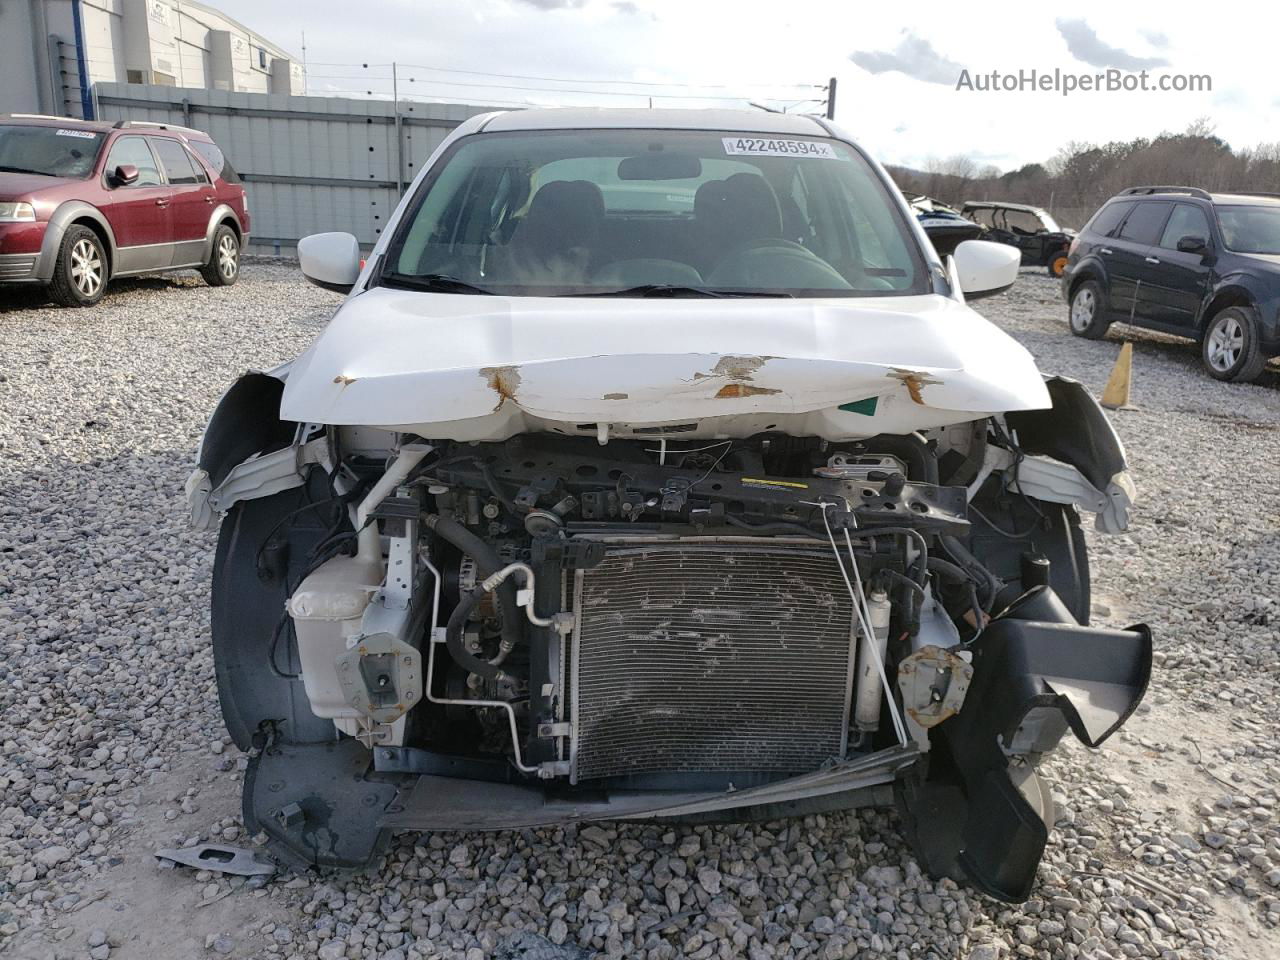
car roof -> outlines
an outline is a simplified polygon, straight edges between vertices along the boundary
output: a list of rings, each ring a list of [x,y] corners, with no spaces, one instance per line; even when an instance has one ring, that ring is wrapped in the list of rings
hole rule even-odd
[[[96,120],[92,121],[51,115],[23,114],[0,114],[0,122],[28,125],[88,130],[105,134],[117,129],[129,130],[135,133],[155,133],[168,134],[193,140],[212,142],[212,138],[205,132],[179,125],[152,121],[127,120],[123,121]]]
[[[1280,194],[1254,193],[1212,193],[1211,197],[1214,204],[1238,205],[1242,204],[1275,206],[1280,204]]]
[[[51,126],[72,129],[90,130],[104,133],[110,131],[113,127],[113,121],[89,121],[73,118],[45,115],[16,113],[14,114],[0,114],[0,122],[39,126]]]
[[[714,130],[736,133],[826,136],[830,134],[829,128],[815,117],[762,111],[714,109],[586,108],[569,107],[508,111],[492,114],[482,128],[484,132],[572,129],[631,129]]]

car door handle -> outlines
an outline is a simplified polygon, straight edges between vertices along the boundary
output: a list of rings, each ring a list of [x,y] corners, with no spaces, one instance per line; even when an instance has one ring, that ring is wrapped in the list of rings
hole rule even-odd
[[[167,207],[170,203],[169,199],[165,198],[157,198],[155,202],[158,207]]]
[[[1161,263],[1159,259],[1155,257],[1148,256],[1144,258],[1147,263],[1157,265]]]
[[[1100,248],[1100,253],[1104,255],[1112,255],[1113,251],[1109,248],[1104,247]]]

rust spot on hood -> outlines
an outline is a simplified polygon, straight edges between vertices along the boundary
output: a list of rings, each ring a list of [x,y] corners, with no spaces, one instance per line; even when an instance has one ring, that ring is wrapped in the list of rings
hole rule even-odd
[[[723,377],[737,381],[750,381],[759,369],[771,357],[765,356],[726,356],[721,358],[710,373],[695,372],[694,380]]]
[[[904,384],[913,402],[920,405],[927,405],[922,394],[924,386],[941,384],[942,381],[929,378],[924,372],[898,368],[893,368],[886,376],[900,381]]]
[[[489,388],[494,391],[497,396],[497,401],[494,410],[499,409],[505,401],[510,400],[514,401],[521,382],[521,375],[519,366],[507,366],[482,368],[479,372]]]
[[[750,384],[734,382],[725,385],[715,395],[718,399],[739,398],[756,396],[775,395],[781,393],[780,389],[754,386]]]
[[[338,384],[344,387],[357,381],[358,378],[349,376],[344,374],[340,374],[334,378],[333,383]]]

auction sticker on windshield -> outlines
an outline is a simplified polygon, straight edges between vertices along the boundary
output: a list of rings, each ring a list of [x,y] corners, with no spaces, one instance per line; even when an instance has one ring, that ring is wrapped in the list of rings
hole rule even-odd
[[[795,156],[805,156],[832,159],[840,159],[830,143],[805,140],[771,139],[744,137],[724,137],[723,142],[725,153],[733,155]]]

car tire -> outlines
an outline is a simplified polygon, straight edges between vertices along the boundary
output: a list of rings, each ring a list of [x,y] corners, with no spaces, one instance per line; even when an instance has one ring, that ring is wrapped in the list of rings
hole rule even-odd
[[[1086,280],[1074,289],[1071,295],[1068,314],[1069,326],[1073,334],[1088,339],[1102,339],[1110,326],[1110,321],[1106,319],[1106,306],[1105,295],[1102,287],[1096,280]]]
[[[87,307],[98,303],[104,295],[108,277],[108,260],[101,240],[91,228],[73,224],[66,231],[62,239],[48,291],[51,300],[57,304],[68,307]]]
[[[1210,321],[1201,342],[1202,361],[1209,374],[1216,379],[1229,382],[1248,382],[1258,379],[1268,360],[1261,351],[1256,314],[1252,307],[1232,306],[1219,311]]]
[[[239,270],[240,242],[234,230],[224,223],[217,228],[212,243],[210,261],[202,267],[200,271],[203,278],[208,285],[218,287],[233,285],[238,278]]]
[[[1055,278],[1061,278],[1065,271],[1068,261],[1068,251],[1064,248],[1052,253],[1049,257],[1046,264],[1049,275]]]

